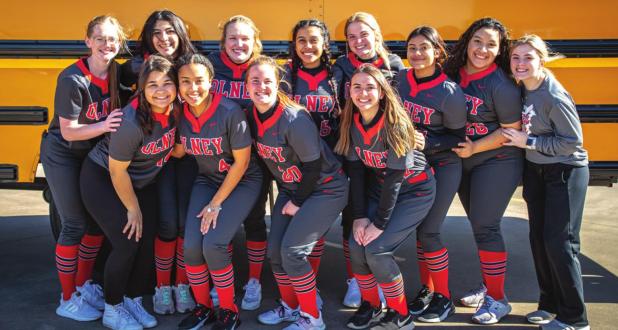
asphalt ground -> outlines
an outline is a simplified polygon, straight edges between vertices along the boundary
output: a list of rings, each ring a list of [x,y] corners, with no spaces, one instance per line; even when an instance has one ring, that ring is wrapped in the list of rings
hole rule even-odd
[[[54,242],[49,225],[48,206],[37,191],[0,190],[0,329],[103,329],[100,321],[81,323],[58,317],[55,313],[60,291],[54,264]],[[592,329],[618,329],[618,323],[618,238],[618,188],[590,187],[588,194],[582,231],[582,253],[580,257],[584,276],[585,296]],[[538,290],[528,240],[528,224],[525,204],[519,188],[513,198],[502,222],[509,255],[506,291],[513,308],[512,313],[495,326],[501,329],[522,329],[535,327],[526,323],[524,315],[535,309]],[[453,297],[457,298],[481,281],[478,258],[470,227],[457,198],[444,225],[443,240],[450,253],[450,285]],[[327,236],[327,244],[318,278],[318,286],[325,301],[324,316],[329,329],[345,329],[345,322],[353,312],[340,304],[345,291],[345,270],[341,246],[341,227],[335,223]],[[283,326],[265,326],[256,322],[257,313],[274,306],[277,295],[270,268],[266,263],[263,274],[263,305],[258,311],[241,313],[242,329],[279,329]],[[396,256],[406,280],[406,294],[412,298],[420,286],[418,281],[414,240],[410,239],[397,251]],[[469,321],[476,309],[457,306],[456,314],[441,324],[429,325],[417,322],[417,328],[470,329],[484,328]],[[242,284],[246,281],[247,266],[243,234],[238,234],[235,240],[234,258],[237,296],[241,294]],[[159,329],[174,329],[183,315],[159,317]],[[147,308],[151,308],[150,298],[146,297]]]

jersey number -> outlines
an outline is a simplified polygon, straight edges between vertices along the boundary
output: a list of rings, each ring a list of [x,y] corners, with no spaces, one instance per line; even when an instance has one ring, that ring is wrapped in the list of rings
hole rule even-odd
[[[288,168],[281,172],[282,174],[282,181],[286,183],[291,183],[295,182],[300,183],[302,179],[302,174],[298,168],[298,167],[294,165]]]
[[[330,135],[332,129],[328,120],[322,120],[320,124],[320,136],[323,137]]]
[[[470,136],[479,135],[485,135],[489,132],[488,131],[487,127],[482,123],[466,123],[466,135]]]
[[[219,162],[219,167],[218,165],[219,172],[223,173],[229,171],[231,165],[227,163],[224,159],[221,159]]]

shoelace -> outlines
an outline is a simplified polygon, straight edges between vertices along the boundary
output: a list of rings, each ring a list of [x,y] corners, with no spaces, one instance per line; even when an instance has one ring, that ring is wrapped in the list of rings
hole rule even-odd
[[[246,292],[246,296],[248,296],[251,298],[256,298],[258,295],[259,288],[258,285],[253,285],[247,284],[245,287]]]
[[[481,300],[477,306],[476,311],[483,309],[487,310],[489,313],[490,306],[493,304],[494,300],[494,299],[489,296],[485,296],[485,297],[482,301]]]
[[[178,292],[179,297],[182,303],[183,302],[187,302],[189,300],[188,295],[188,290],[186,290],[183,288],[179,288],[177,292]]]
[[[116,306],[116,310],[120,318],[120,319],[124,321],[124,323],[130,323],[131,320],[135,320],[134,319],[130,312],[125,308],[121,306],[118,306],[117,308]]]

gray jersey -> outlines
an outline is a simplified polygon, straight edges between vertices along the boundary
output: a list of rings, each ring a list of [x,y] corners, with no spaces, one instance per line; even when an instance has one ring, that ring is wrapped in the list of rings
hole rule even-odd
[[[122,109],[123,114],[121,123],[116,132],[108,133],[91,151],[88,156],[96,163],[109,170],[109,157],[119,161],[131,161],[127,169],[134,187],[139,189],[144,187],[154,180],[158,173],[170,157],[175,139],[176,129],[173,116],[167,116],[153,112],[153,122],[151,134],[144,134],[141,128],[137,117],[138,99],[134,98],[129,104]]]
[[[206,177],[215,183],[220,185],[223,181],[234,160],[232,151],[244,148],[251,145],[252,140],[245,114],[238,104],[217,94],[212,101],[211,105],[197,118],[190,112],[188,104],[184,104],[183,113],[178,128],[179,139],[187,154],[194,156],[199,168],[199,174]],[[245,175],[260,175],[259,169],[253,158]]]
[[[242,64],[235,64],[227,55],[224,51],[216,51],[208,54],[208,60],[212,63],[215,73],[212,81],[211,92],[217,95],[221,95],[239,104],[245,110],[251,102],[250,99],[249,94],[245,87],[245,76],[250,60]]]
[[[587,153],[583,146],[583,135],[580,120],[573,99],[560,83],[550,73],[536,90],[525,91],[522,118],[522,125],[525,132],[532,137],[536,137],[535,150],[526,150],[526,157],[529,161],[540,164],[557,163],[563,163],[576,166],[585,166],[589,163]]]

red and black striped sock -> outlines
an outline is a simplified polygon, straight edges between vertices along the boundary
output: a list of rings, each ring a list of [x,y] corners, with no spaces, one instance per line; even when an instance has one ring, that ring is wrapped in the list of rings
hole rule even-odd
[[[373,274],[362,275],[358,274],[353,274],[357,280],[360,290],[362,299],[370,303],[374,307],[380,307],[381,303],[378,290],[377,282]]]
[[[228,266],[222,269],[218,270],[211,270],[210,272],[212,277],[213,283],[216,289],[219,299],[220,308],[231,310],[237,313],[238,309],[234,302],[235,295],[234,284],[234,273],[233,268],[230,263]]]
[[[264,260],[265,260],[267,243],[266,241],[246,241],[247,252],[249,261],[249,278],[253,278],[259,281],[261,280],[261,276]]]
[[[350,257],[349,240],[345,239],[343,239],[343,251],[345,262],[346,270],[347,274],[347,278],[350,279],[354,278],[355,276],[352,270],[352,267]]]
[[[69,300],[71,296],[75,291],[75,277],[77,265],[78,245],[66,246],[56,244],[55,254],[56,266],[62,290],[63,301]]]
[[[395,278],[395,280],[389,283],[381,283],[379,284],[382,289],[386,302],[388,307],[396,311],[401,315],[405,316],[408,315],[408,309],[406,299],[404,292],[404,285],[403,280],[401,274]]]
[[[273,273],[279,289],[282,301],[289,307],[293,309],[297,308],[299,304],[294,288],[291,282],[286,273]]]
[[[495,252],[479,250],[479,255],[483,277],[484,282],[487,288],[487,294],[496,300],[502,300],[505,296],[504,291],[504,287],[507,259],[507,252]]]
[[[185,267],[184,258],[184,238],[178,237],[176,241],[176,278],[175,285],[182,284],[188,284],[188,280]]]
[[[212,301],[210,295],[209,275],[209,271],[206,264],[191,266],[193,265],[186,265],[186,270],[188,279],[196,301],[198,303],[209,308],[213,308]]]
[[[434,288],[434,291],[437,292],[450,299],[450,293],[448,285],[448,278],[449,274],[448,271],[449,265],[448,252],[446,248],[443,248],[439,250],[434,252],[425,252],[424,255],[426,260],[426,264],[429,271]]]
[[[323,255],[325,245],[325,241],[324,236],[317,241],[317,242],[312,251],[307,257],[308,260],[311,265],[313,271],[316,275],[318,273],[322,255]]]
[[[420,278],[421,283],[429,288],[430,291],[434,292],[434,284],[431,277],[430,272],[427,266],[424,250],[420,241],[417,240],[417,262],[419,270]]]
[[[156,237],[154,247],[155,265],[156,271],[156,275],[157,287],[166,286],[171,286],[171,275],[174,263],[174,259],[176,248],[176,239],[169,241],[163,241],[160,237]]]
[[[104,239],[104,235],[93,235],[87,234],[82,237],[79,247],[79,255],[77,269],[77,273],[75,276],[75,286],[81,286],[88,280],[92,278],[92,274],[96,259]]]
[[[319,311],[317,305],[317,299],[316,279],[315,274],[312,270],[306,274],[299,277],[289,277],[291,282],[292,282],[301,311],[305,312],[315,318],[319,317]]]

